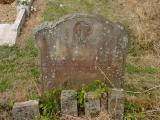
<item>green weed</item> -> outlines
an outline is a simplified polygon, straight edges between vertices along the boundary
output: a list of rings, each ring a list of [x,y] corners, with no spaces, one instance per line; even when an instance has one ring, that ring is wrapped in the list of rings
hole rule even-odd
[[[125,103],[125,120],[131,120],[144,119],[145,115],[144,111],[145,111],[146,108],[143,106],[139,104],[133,103],[126,100]]]
[[[57,89],[56,90],[48,91],[43,94],[40,98],[40,109],[43,117],[41,117],[45,120],[46,118],[46,120],[50,119],[54,119],[55,120],[59,119],[60,113],[60,98],[61,90]]]
[[[84,111],[85,95],[86,97],[87,92],[91,91],[95,93],[94,94],[95,98],[99,97],[104,93],[108,92],[110,89],[105,82],[106,81],[102,81],[98,80],[89,85],[87,85],[81,88],[78,92],[77,98],[78,102],[78,105],[79,111]]]
[[[132,74],[144,73],[153,74],[160,73],[160,69],[151,67],[147,67],[141,68],[143,67],[137,67],[133,65],[129,64],[126,64],[126,69],[127,73]]]

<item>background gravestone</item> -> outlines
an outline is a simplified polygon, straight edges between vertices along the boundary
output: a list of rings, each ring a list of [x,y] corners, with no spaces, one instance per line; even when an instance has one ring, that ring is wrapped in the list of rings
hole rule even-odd
[[[35,36],[37,45],[40,51],[41,63],[42,83],[44,91],[56,87],[68,86],[71,88],[76,89],[86,84],[88,84],[96,80],[105,80],[111,87],[118,88],[123,88],[124,70],[125,58],[126,54],[126,50],[128,46],[128,35],[122,26],[114,24],[107,20],[99,16],[84,14],[75,14],[64,17],[57,22],[45,23],[38,27],[35,32]]]

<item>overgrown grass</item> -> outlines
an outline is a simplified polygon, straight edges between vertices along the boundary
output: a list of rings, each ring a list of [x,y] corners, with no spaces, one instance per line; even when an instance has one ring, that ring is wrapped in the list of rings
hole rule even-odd
[[[4,91],[12,89],[13,83],[20,80],[21,81],[25,81],[33,79],[37,80],[38,79],[40,74],[38,66],[38,51],[34,46],[34,40],[32,37],[28,39],[28,42],[24,48],[19,48],[16,46],[9,47],[7,46],[0,46],[0,92],[4,92]],[[17,86],[18,88],[18,83]]]
[[[41,113],[42,117],[41,115],[41,120],[46,120],[44,119],[48,120],[52,119],[57,120],[59,120],[60,114],[60,99],[61,89],[56,89],[54,90],[48,91],[43,94],[39,99],[40,99],[40,107]]]
[[[140,104],[130,102],[126,100],[125,103],[125,120],[131,120],[144,119],[145,117],[145,112],[144,114],[145,108],[146,107]]]
[[[66,88],[62,88],[60,89],[56,89],[48,91],[47,91],[41,96],[36,98],[39,98],[40,102],[41,117],[41,120],[51,120],[49,119],[59,120],[60,118],[61,113],[60,110],[60,98],[61,92],[62,90],[66,90]],[[108,92],[110,89],[105,82],[100,80],[97,80],[91,84],[85,86],[78,90],[77,93],[78,109],[80,113],[84,113],[84,109],[85,97],[86,96],[87,92],[92,91],[94,96],[93,97],[97,98],[101,97],[102,94]]]

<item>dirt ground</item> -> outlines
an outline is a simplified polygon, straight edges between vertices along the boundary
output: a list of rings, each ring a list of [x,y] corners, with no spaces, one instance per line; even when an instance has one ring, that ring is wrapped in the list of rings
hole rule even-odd
[[[16,15],[16,1],[10,4],[2,4],[2,2],[0,2],[0,24],[11,23],[13,23],[15,21]]]
[[[0,0],[0,4],[10,4],[14,2],[16,0]]]

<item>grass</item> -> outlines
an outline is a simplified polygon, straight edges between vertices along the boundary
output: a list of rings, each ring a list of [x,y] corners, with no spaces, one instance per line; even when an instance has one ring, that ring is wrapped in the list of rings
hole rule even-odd
[[[2,80],[0,83],[0,92],[6,91],[7,89],[11,88],[12,83],[11,80]]]
[[[126,72],[130,74],[139,74],[143,73],[146,74],[144,73],[148,74],[146,73],[151,74],[158,74],[159,73],[160,75],[160,69],[159,68],[149,67],[138,67],[134,65],[128,64],[126,64]]]
[[[28,39],[28,42],[24,48],[20,48],[16,46],[9,47],[7,46],[1,46],[0,49],[0,89],[1,94],[2,96],[4,92],[17,91],[16,93],[20,92],[19,89],[23,88],[23,90],[27,90],[29,86],[30,87],[34,85],[26,85],[32,82],[38,83],[39,76],[40,74],[38,64],[38,51],[34,46],[34,40],[32,37]],[[27,91],[24,94],[24,98],[28,95],[25,95]],[[9,97],[13,96],[8,94],[7,96]],[[15,86],[16,84],[17,86],[17,87]],[[2,100],[5,101],[5,100],[6,99]]]
[[[141,105],[142,104],[132,103],[126,100],[125,103],[125,119],[128,120],[129,120],[144,119],[145,117],[145,112],[144,114],[145,108],[145,106]]]
[[[47,6],[45,10],[43,15],[44,21],[54,21],[52,20],[58,19],[58,18],[70,13],[85,12],[89,13],[100,14],[104,16],[105,18],[106,16],[109,17],[111,19],[113,18],[109,15],[111,14],[110,12],[112,11],[109,11],[108,7],[105,7],[109,4],[107,4],[107,0],[75,0],[77,1],[73,0],[66,0],[68,1],[62,0],[47,0]]]

